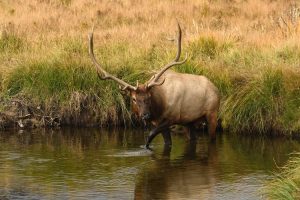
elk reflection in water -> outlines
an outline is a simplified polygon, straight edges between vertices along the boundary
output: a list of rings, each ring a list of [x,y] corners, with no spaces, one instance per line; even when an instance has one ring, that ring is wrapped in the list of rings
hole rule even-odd
[[[205,146],[198,145],[198,149],[196,141],[185,144],[184,150],[181,155],[173,159],[171,157],[171,149],[166,147],[164,149],[160,157],[161,158],[156,157],[152,166],[146,171],[141,171],[140,178],[137,183],[135,189],[135,199],[184,199],[182,198],[196,199],[208,197],[204,195],[213,194],[211,185],[215,185],[217,181],[215,176],[218,163],[218,153],[216,149],[216,143],[212,143],[208,142]]]

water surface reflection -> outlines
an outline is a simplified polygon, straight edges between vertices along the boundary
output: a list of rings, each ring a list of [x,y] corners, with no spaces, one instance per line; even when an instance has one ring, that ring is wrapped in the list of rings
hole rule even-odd
[[[84,129],[78,130],[64,129],[62,130],[37,130],[30,132],[21,132],[17,133],[7,132],[0,133],[0,199],[6,198],[11,199],[64,199],[68,198],[75,199],[192,199],[256,199],[260,198],[258,190],[262,183],[278,165],[282,165],[287,159],[289,153],[300,150],[299,142],[294,140],[253,138],[236,136],[227,134],[219,135],[215,144],[209,142],[206,136],[200,136],[196,143],[190,143],[181,135],[173,135],[173,149],[164,149],[162,138],[158,137],[154,142],[154,152],[150,152],[140,148],[145,142],[145,136],[143,132],[134,130],[106,131],[94,129]]]

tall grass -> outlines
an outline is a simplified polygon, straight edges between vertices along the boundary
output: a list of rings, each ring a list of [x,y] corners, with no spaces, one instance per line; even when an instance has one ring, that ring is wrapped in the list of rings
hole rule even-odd
[[[0,39],[0,52],[15,52],[21,50],[22,46],[23,48],[23,43],[22,39],[15,35],[11,34],[8,35],[4,33]]]
[[[90,121],[99,125],[129,123],[131,119],[128,98],[122,96],[115,82],[99,80],[87,52],[87,34],[95,23],[95,52],[104,69],[132,84],[146,81],[156,69],[172,60],[176,52],[176,44],[165,39],[175,37],[175,16],[177,16],[183,28],[183,51],[189,53],[189,59],[184,65],[175,67],[175,71],[204,75],[211,79],[219,89],[222,97],[220,116],[224,128],[233,131],[289,134],[297,134],[300,129],[300,83],[299,74],[300,54],[298,25],[299,21],[297,17],[285,16],[295,6],[284,1],[221,1],[160,1],[156,0],[146,1],[107,1],[60,0],[24,1],[21,6],[17,1],[0,2],[0,99],[26,98],[33,106],[42,106],[45,111],[50,112],[54,111],[60,114],[66,124],[84,124]],[[288,27],[278,24],[280,19],[285,19],[290,27],[294,26],[292,32],[287,31]]]
[[[266,181],[266,185],[262,190],[262,192],[265,198],[275,200],[292,200],[299,199],[300,197],[300,187],[299,189],[300,181],[300,159],[299,154],[295,154],[297,155],[292,156],[288,162],[285,167],[283,167],[279,173],[275,173],[275,177],[267,182]]]
[[[242,47],[234,43],[219,41],[213,37],[202,37],[184,46],[190,54],[188,62],[174,69],[180,72],[204,75],[211,79],[219,89],[222,97],[222,103],[220,114],[224,128],[238,132],[249,132],[290,134],[299,131],[299,111],[300,101],[299,97],[300,79],[297,67],[289,65],[299,52],[299,48],[291,47],[284,47],[284,49],[293,48],[288,58],[281,59],[277,54],[283,50],[270,48],[258,51],[251,46]],[[122,97],[116,83],[111,81],[100,81],[88,56],[86,41],[80,38],[69,38],[61,41],[54,41],[55,48],[44,57],[32,58],[27,58],[22,62],[16,64],[13,69],[3,76],[2,83],[2,95],[8,97],[27,96],[37,105],[41,104],[48,105],[50,110],[53,106],[53,102],[63,113],[67,112],[72,114],[79,119],[84,109],[96,116],[94,120],[100,124],[127,122],[130,118],[128,98]],[[152,71],[172,59],[175,53],[172,44],[165,44],[169,49],[164,46],[158,47],[151,47],[147,49],[137,48],[125,42],[114,45],[108,44],[101,45],[96,47],[96,55],[108,71],[133,84],[137,81],[146,81],[151,75]],[[238,52],[239,58],[236,63],[236,57],[231,55]],[[273,66],[267,66],[272,61]]]

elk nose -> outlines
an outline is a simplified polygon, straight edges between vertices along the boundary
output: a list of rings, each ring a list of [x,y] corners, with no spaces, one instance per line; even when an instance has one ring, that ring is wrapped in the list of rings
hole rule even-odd
[[[146,113],[148,114],[144,114],[142,117],[142,120],[146,120],[150,119],[150,113]]]

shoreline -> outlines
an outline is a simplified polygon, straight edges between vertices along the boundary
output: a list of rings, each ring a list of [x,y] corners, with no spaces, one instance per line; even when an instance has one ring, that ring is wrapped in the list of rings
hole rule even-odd
[[[107,121],[103,124],[99,123],[98,119],[94,118],[91,122],[91,117],[85,117],[89,114],[85,111],[81,111],[82,115],[81,117],[79,112],[74,116],[67,116],[69,118],[64,118],[66,115],[62,113],[58,113],[60,109],[50,110],[42,110],[43,106],[35,106],[25,101],[15,98],[10,101],[6,101],[5,111],[0,113],[0,131],[19,130],[23,130],[28,131],[43,128],[49,129],[54,128],[72,128],[70,129],[77,128],[81,129],[90,128],[109,129],[130,128],[143,128],[143,123],[134,117],[130,117],[130,119],[124,119],[120,118],[118,122],[110,123]],[[277,130],[273,132],[271,131],[264,133],[259,133],[256,129],[250,130],[245,130],[240,132],[236,132],[227,128],[222,127],[221,121],[219,118],[217,129],[217,133],[231,132],[229,133],[240,135],[252,137],[266,137],[271,138],[275,137],[277,138],[296,139],[300,139],[300,133],[289,134],[285,134]],[[198,131],[203,131],[207,132],[207,128],[206,123],[203,127],[197,128]],[[175,125],[175,127],[183,127],[185,126],[179,125]],[[148,129],[151,127],[147,127]]]

